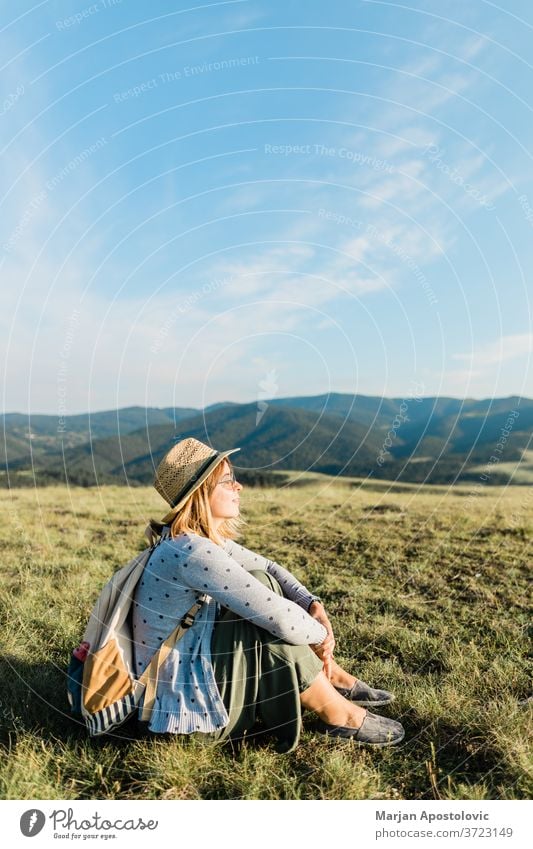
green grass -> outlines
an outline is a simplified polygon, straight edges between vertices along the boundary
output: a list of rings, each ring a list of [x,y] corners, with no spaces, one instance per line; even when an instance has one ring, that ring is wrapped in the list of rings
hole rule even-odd
[[[336,632],[339,662],[371,684],[394,689],[397,699],[387,712],[404,723],[407,737],[399,748],[375,751],[314,735],[309,714],[298,750],[290,755],[278,755],[271,747],[211,748],[196,741],[145,739],[129,728],[106,740],[89,740],[82,727],[70,718],[65,695],[65,669],[72,647],[78,643],[97,592],[112,572],[143,546],[143,531],[148,518],[162,515],[161,501],[151,488],[68,489],[60,487],[2,492],[0,611],[2,641],[0,713],[0,797],[10,799],[521,799],[531,796],[531,706],[522,702],[530,695],[527,665],[528,583],[533,498],[529,489],[484,487],[480,489],[411,486],[297,475],[300,485],[285,489],[248,490],[243,493],[243,512],[248,522],[241,542],[276,559],[324,599]]]

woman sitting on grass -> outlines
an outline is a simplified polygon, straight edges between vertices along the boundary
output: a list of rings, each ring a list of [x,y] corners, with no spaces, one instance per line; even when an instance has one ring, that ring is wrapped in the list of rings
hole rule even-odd
[[[208,734],[217,741],[236,740],[250,734],[260,720],[263,729],[276,735],[279,751],[292,751],[299,741],[302,707],[319,714],[318,732],[375,746],[395,745],[405,737],[401,724],[365,710],[390,703],[393,695],[383,690],[375,690],[342,669],[333,659],[334,635],[322,603],[281,566],[233,541],[239,525],[239,496],[243,486],[237,482],[227,457],[240,449],[218,452],[192,437],[177,443],[158,465],[154,486],[172,508],[160,523],[151,521],[151,529],[160,536],[137,588],[133,608],[136,672],[141,675],[153,654],[200,595],[208,596],[193,622],[161,667],[149,730],[156,733],[187,734]]]

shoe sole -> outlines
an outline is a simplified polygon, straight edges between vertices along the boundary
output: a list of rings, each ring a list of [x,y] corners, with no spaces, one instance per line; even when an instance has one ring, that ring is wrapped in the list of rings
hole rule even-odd
[[[391,698],[378,701],[374,701],[356,700],[346,699],[353,704],[363,707],[380,707],[385,706],[392,703],[395,699],[395,695],[392,695]],[[341,692],[338,689],[337,692]],[[344,698],[348,698],[345,695]]]
[[[380,701],[348,700],[353,704],[363,707],[370,707],[368,708],[376,707],[380,707],[385,706],[391,704],[394,700],[394,698]]]

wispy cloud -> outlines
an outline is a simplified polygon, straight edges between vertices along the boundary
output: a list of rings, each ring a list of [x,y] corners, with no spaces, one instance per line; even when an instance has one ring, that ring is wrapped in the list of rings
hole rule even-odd
[[[452,355],[453,359],[472,363],[478,372],[498,364],[524,356],[533,354],[533,333],[526,333],[503,336],[496,340],[481,347],[470,353],[457,353]]]

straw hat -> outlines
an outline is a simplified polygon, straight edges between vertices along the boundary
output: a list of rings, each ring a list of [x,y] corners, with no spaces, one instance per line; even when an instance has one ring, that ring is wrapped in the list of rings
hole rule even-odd
[[[206,479],[211,473],[227,456],[241,449],[239,448],[219,452],[194,438],[187,438],[177,443],[165,456],[157,468],[154,482],[154,486],[158,493],[165,499],[172,509],[160,522],[164,525],[169,524],[192,494]]]

